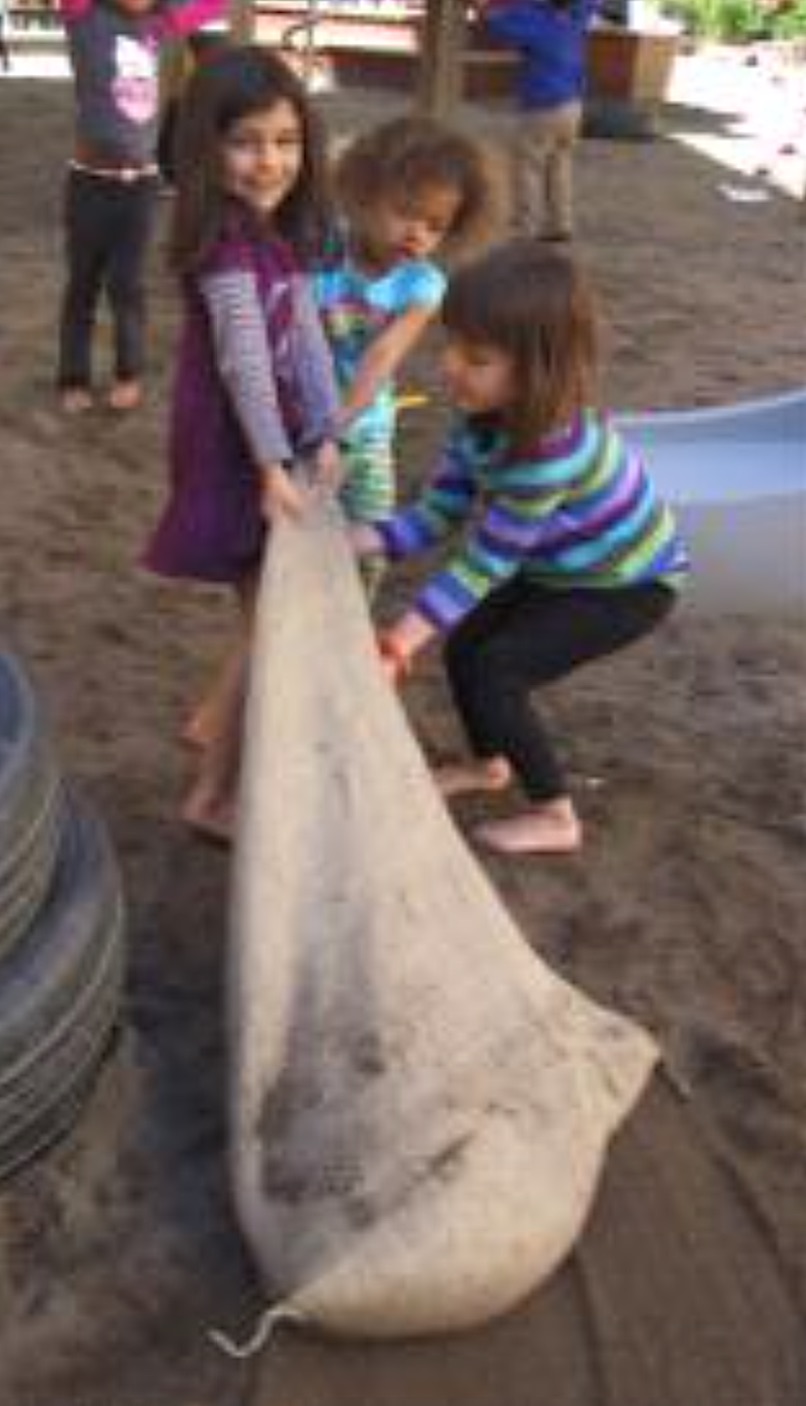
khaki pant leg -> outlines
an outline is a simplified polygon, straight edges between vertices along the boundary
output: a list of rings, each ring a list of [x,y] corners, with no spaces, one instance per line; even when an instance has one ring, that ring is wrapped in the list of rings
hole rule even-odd
[[[557,108],[523,113],[515,146],[513,175],[515,224],[520,232],[553,237],[571,234],[573,230],[573,149],[578,138],[582,119],[582,106],[578,101]]]
[[[535,123],[532,113],[520,113],[512,150],[511,174],[512,186],[512,222],[518,234],[536,234],[542,220],[544,180],[544,170],[546,153],[541,124]]]

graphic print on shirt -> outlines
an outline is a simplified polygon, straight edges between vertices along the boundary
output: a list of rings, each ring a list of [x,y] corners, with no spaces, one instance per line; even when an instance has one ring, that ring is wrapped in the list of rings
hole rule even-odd
[[[354,295],[335,305],[325,306],[322,310],[323,321],[333,341],[341,345],[343,355],[347,360],[358,361],[371,340],[383,331],[392,319],[392,313],[384,307],[376,306]]]
[[[116,38],[114,57],[114,74],[112,84],[112,92],[117,109],[129,120],[138,124],[145,124],[155,116],[158,102],[157,48],[149,39],[142,42],[129,36],[121,35]]]

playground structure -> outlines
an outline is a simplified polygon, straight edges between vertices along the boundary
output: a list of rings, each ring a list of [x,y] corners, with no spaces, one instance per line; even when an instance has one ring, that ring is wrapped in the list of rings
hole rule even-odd
[[[659,491],[674,506],[693,557],[692,602],[699,609],[714,612],[745,612],[756,615],[806,613],[806,390],[711,408],[618,417],[620,426],[645,457]]]
[[[464,9],[441,0],[377,0],[257,0],[253,7],[254,34],[258,40],[285,50],[314,85],[343,87],[380,86],[404,91],[449,86],[457,97],[470,100],[512,97],[519,57],[512,49],[496,44],[485,32],[479,11],[471,2]],[[670,30],[649,32],[603,22],[590,32],[588,50],[591,99],[596,104],[628,103],[648,117],[666,91],[677,46],[677,33]],[[437,93],[431,105],[444,106],[443,93]]]
[[[513,50],[497,44],[487,35],[474,0],[462,5],[450,0],[233,0],[230,10],[230,31],[240,39],[252,38],[284,53],[313,89],[381,87],[414,95],[423,108],[445,112],[459,100],[512,99],[519,57]],[[590,31],[588,46],[590,127],[605,134],[641,135],[654,129],[657,106],[665,95],[677,46],[677,33],[601,22]],[[63,39],[58,13],[48,0],[0,0],[7,54],[62,49]]]
[[[314,87],[379,87],[406,92],[418,88],[428,65],[428,6],[424,0],[388,0],[374,5],[357,0],[275,0],[257,0],[253,8],[254,35],[260,41],[285,52]],[[480,28],[472,13],[461,16],[452,39],[463,46],[460,58],[462,96],[473,97],[485,95],[480,89],[510,91],[515,57],[509,50],[482,48]]]

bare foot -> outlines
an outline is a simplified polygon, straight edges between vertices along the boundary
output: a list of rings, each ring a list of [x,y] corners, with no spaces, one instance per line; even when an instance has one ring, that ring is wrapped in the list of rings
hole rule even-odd
[[[565,797],[537,806],[525,814],[508,819],[487,822],[473,830],[476,837],[489,848],[503,854],[541,853],[546,854],[570,854],[579,850],[582,843],[582,827],[570,800]]]
[[[226,846],[232,842],[234,830],[234,814],[232,802],[222,802],[214,803],[195,793],[191,793],[182,807],[181,818],[188,827],[203,838]]]
[[[474,791],[497,791],[505,789],[512,782],[512,769],[504,757],[495,757],[483,761],[471,762],[464,764],[452,764],[436,768],[432,774],[443,797],[450,797]]]
[[[117,412],[128,412],[138,408],[142,401],[142,389],[140,383],[136,380],[121,380],[114,382],[108,393],[107,402],[109,408]]]
[[[92,409],[94,405],[94,399],[89,389],[82,387],[72,387],[64,389],[61,393],[60,402],[62,411],[66,414],[72,416],[80,415]]]

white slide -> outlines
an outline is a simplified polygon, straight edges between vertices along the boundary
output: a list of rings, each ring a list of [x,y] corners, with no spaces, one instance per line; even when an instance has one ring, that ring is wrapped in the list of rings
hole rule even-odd
[[[806,391],[800,391],[713,408],[616,416],[617,422],[630,443],[642,452],[659,493],[673,506],[691,551],[693,567],[689,595],[694,606],[705,611],[762,614],[791,614],[806,611]]]

